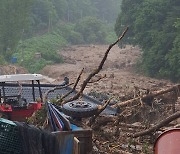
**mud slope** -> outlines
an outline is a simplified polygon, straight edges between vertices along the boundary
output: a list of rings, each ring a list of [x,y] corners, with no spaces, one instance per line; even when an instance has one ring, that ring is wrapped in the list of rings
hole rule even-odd
[[[104,75],[105,73],[107,77],[96,83],[88,85],[85,92],[93,91],[100,92],[104,92],[109,94],[118,95],[124,95],[134,90],[134,86],[140,87],[138,88],[152,89],[154,90],[166,87],[172,85],[169,81],[163,80],[159,80],[143,76],[138,74],[134,72],[134,67],[137,61],[141,56],[141,52],[139,48],[135,47],[129,46],[121,50],[118,46],[114,46],[110,52],[106,62],[102,70],[99,75]],[[64,58],[64,64],[59,64],[47,66],[40,72],[43,74],[57,79],[55,83],[62,81],[65,76],[68,76],[72,82],[75,80],[82,68],[85,68],[84,75],[83,73],[82,79],[86,77],[88,73],[90,73],[99,63],[108,47],[108,45],[88,45],[84,46],[72,46],[65,48],[58,53]]]

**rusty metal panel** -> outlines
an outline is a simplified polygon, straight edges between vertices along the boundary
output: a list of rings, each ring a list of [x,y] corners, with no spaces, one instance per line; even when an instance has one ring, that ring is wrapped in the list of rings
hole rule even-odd
[[[154,150],[154,154],[180,154],[180,129],[176,128],[177,129],[171,129],[161,134],[157,139],[155,143]]]

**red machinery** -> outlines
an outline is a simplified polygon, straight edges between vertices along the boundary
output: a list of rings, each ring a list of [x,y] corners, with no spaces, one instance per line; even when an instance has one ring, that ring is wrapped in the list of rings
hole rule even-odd
[[[13,107],[15,106],[4,103],[0,105],[0,110],[2,113],[3,114],[8,117],[6,118],[10,120],[20,121],[24,121],[27,117],[31,117],[33,113],[37,110],[41,109],[42,103],[32,102],[34,103],[30,103],[26,106],[22,106],[24,107],[19,106]]]
[[[41,109],[42,105],[42,94],[39,80],[44,79],[42,75],[38,74],[17,74],[13,75],[4,75],[0,76],[0,87],[1,85],[0,94],[0,101],[1,99],[0,107],[0,111],[3,116],[10,120],[23,121],[28,117],[31,117],[33,113],[37,110]],[[22,87],[20,83],[20,82],[29,81],[30,81],[32,82],[31,87],[32,91],[31,95],[32,94],[33,101],[29,102],[22,96]],[[19,86],[19,89],[17,89],[17,88],[7,94],[7,90],[6,87],[8,84],[12,84],[12,82],[17,82]],[[34,81],[37,81],[39,89],[39,95],[40,97],[37,101],[35,98],[35,92]],[[18,91],[17,95],[15,92],[16,91],[17,92]]]

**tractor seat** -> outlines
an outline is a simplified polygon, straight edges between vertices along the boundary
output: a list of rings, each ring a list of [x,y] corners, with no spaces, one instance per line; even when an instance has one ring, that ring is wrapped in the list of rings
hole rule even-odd
[[[5,103],[11,105],[17,105],[18,104],[18,100],[16,99],[9,98],[8,100],[7,98]]]
[[[18,99],[14,99],[10,98],[11,99],[6,99],[6,102],[5,103],[10,105],[14,108],[16,108],[27,107],[28,105],[28,104],[25,98],[19,97]]]

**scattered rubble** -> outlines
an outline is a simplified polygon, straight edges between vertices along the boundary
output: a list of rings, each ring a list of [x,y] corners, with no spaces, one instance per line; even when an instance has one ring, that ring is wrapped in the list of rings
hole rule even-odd
[[[124,49],[120,49],[115,46],[110,53],[101,72],[101,76],[105,75],[107,76],[92,84],[88,84],[84,92],[89,95],[101,101],[105,101],[111,99],[110,104],[113,108],[118,106],[118,114],[114,116],[101,116],[96,117],[95,122],[90,125],[93,130],[93,153],[98,154],[105,153],[120,154],[118,153],[126,154],[153,153],[153,145],[158,135],[169,128],[178,127],[179,123],[177,118],[179,115],[179,92],[173,88],[176,85],[166,80],[160,80],[142,76],[144,75],[135,73],[134,67],[138,59],[141,55],[141,51],[136,47],[130,47],[128,46]],[[107,46],[98,46],[96,45],[92,47],[88,46],[73,46],[74,50],[72,51],[68,49],[61,52],[64,57],[68,59],[65,64],[48,66],[42,70],[44,74],[62,81],[61,77],[68,76],[74,82],[76,79],[75,74],[85,67],[83,74],[81,76],[80,85],[87,76],[99,63]],[[146,130],[150,130],[162,121],[173,114],[175,111],[178,115],[172,122],[169,122],[159,128],[154,130],[148,134],[137,137],[133,136],[133,135]],[[160,91],[166,91],[165,89],[174,89],[161,95],[155,95]],[[84,119],[80,125],[86,127],[89,119]],[[134,100],[133,103],[125,103],[126,105],[122,107],[121,103],[125,102]],[[147,99],[143,99],[147,96],[155,93],[154,97],[150,97]],[[76,86],[77,91],[82,88],[80,87]],[[72,58],[73,64],[70,62]]]

